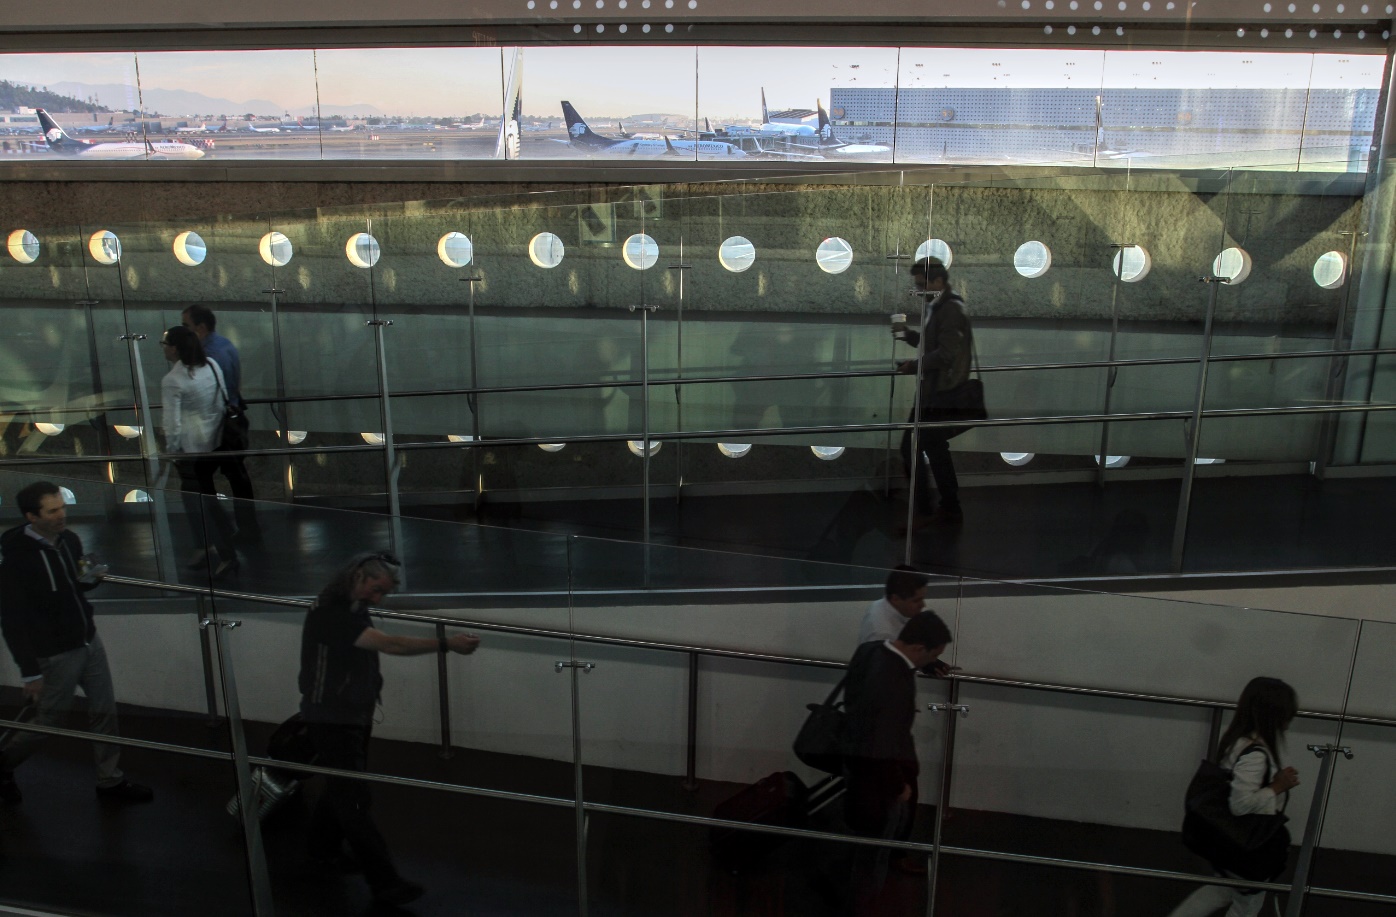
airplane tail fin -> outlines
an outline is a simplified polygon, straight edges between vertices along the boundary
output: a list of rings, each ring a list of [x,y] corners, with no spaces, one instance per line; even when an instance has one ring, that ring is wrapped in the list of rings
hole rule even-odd
[[[585,121],[568,101],[562,101],[562,109],[570,141],[577,144],[592,146],[599,146],[606,145],[604,139],[591,130]]]
[[[67,135],[63,130],[44,109],[38,107],[35,111],[40,123],[41,129],[50,149],[61,152],[66,152],[79,148],[79,144]]]
[[[762,124],[766,124],[770,123],[769,118],[766,99],[764,91],[764,86],[761,89],[761,102]]]
[[[668,135],[664,135],[663,137],[665,145],[665,155],[675,157],[679,157],[683,155],[676,149]]]
[[[513,60],[513,64],[506,86],[503,113],[495,153],[495,159],[518,160],[521,156],[521,125],[522,113],[521,102],[523,55],[523,48],[516,48]]]
[[[835,146],[842,145],[839,140],[835,137],[829,117],[822,104],[822,100],[817,100],[818,130],[819,141],[821,146]]]

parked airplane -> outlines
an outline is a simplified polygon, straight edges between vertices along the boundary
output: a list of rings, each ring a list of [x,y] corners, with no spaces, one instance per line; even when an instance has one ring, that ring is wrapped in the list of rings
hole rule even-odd
[[[193,126],[179,127],[175,129],[175,134],[189,134],[202,133],[209,130],[202,121],[199,125]]]
[[[503,100],[504,104],[503,112],[499,127],[494,158],[508,160],[517,160],[521,158],[522,84],[522,48],[516,48]],[[503,66],[503,53],[501,49],[501,66]]]
[[[666,136],[661,139],[640,138],[612,139],[596,134],[568,101],[562,101],[562,108],[568,131],[569,138],[566,142],[574,148],[604,155],[625,155],[639,157],[679,156],[685,158],[745,158],[747,154],[733,144],[714,140],[682,140],[672,141]]]
[[[817,103],[818,123],[818,147],[823,153],[844,156],[877,155],[889,154],[892,150],[889,146],[878,144],[856,143],[839,140],[834,133],[831,123],[821,101]]]
[[[115,130],[114,121],[114,116],[109,117],[108,123],[104,125],[97,124],[75,127],[75,132],[84,134],[89,133],[105,133]]]
[[[148,159],[157,160],[202,158],[205,154],[204,150],[183,142],[167,141],[152,143],[148,138],[142,142],[108,142],[94,143],[70,138],[44,109],[35,109],[50,150],[61,155],[79,156],[86,159]]]
[[[253,122],[247,122],[247,130],[252,132],[263,133],[280,133],[282,129],[278,126],[259,127]]]

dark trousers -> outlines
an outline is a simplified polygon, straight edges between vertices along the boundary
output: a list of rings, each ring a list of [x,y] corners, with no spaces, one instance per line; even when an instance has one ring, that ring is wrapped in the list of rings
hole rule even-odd
[[[848,764],[845,818],[851,830],[863,836],[903,841],[910,837],[917,802],[918,790],[916,777],[909,777],[911,796],[907,802],[900,801],[895,794],[888,796],[884,764],[850,759]],[[849,875],[850,913],[855,917],[869,917],[895,912],[882,896],[890,861],[900,856],[901,851],[860,845],[852,850]]]
[[[365,877],[371,887],[378,888],[390,885],[400,880],[384,840],[370,817],[371,791],[366,781],[327,776],[324,790],[313,811],[308,836],[310,855],[328,857],[339,855],[345,842],[363,869]],[[363,772],[367,766],[367,747],[372,727],[339,724],[307,723],[308,734],[316,752],[315,763],[320,766]]]
[[[234,555],[232,541],[233,525],[218,503],[213,477],[220,460],[209,458],[176,460],[175,467],[179,476],[185,509],[196,545],[202,547],[212,545],[223,559],[231,559]]]
[[[931,495],[931,477],[933,477],[942,507],[948,510],[960,510],[958,481],[949,449],[949,436],[945,427],[921,426],[918,431],[917,444],[920,455],[914,463],[911,454],[911,430],[904,431],[900,451],[909,478],[915,473],[915,499],[917,512],[922,515],[930,515],[934,508],[934,501]],[[923,411],[923,423],[927,422]]]
[[[223,456],[215,459],[216,467],[227,479],[234,503],[234,514],[238,531],[241,536],[255,539],[260,533],[253,501],[255,496],[251,480],[246,468],[244,458],[239,456]]]

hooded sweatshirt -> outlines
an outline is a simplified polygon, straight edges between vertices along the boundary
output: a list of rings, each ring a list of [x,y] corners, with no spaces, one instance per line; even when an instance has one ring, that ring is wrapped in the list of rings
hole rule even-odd
[[[24,524],[0,534],[0,628],[23,677],[27,679],[41,675],[40,659],[84,646],[95,637],[94,610],[84,593],[96,587],[96,583],[79,583],[78,559],[84,554],[78,535],[66,530],[59,534],[56,546],[32,537]]]

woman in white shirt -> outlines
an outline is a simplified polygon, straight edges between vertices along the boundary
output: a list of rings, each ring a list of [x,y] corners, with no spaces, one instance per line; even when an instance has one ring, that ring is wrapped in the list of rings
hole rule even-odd
[[[1282,767],[1279,751],[1286,730],[1297,711],[1297,697],[1292,687],[1277,678],[1256,677],[1246,685],[1238,701],[1235,716],[1218,743],[1218,763],[1232,772],[1229,806],[1232,815],[1272,815],[1283,811],[1289,793],[1300,781],[1295,767]],[[1264,890],[1225,886],[1205,886],[1198,889],[1170,913],[1169,917],[1208,917],[1227,905],[1226,917],[1257,917],[1266,898]],[[1239,878],[1221,863],[1212,865],[1221,875]],[[1280,859],[1275,874],[1283,871],[1284,862]],[[1281,828],[1286,839],[1283,843],[1287,852],[1288,832]]]
[[[162,381],[163,428],[168,453],[212,453],[219,446],[226,401],[221,371],[215,362],[206,358],[200,341],[195,333],[181,326],[173,326],[165,333],[161,341],[166,359],[175,364]],[[228,517],[217,504],[214,475],[219,460],[209,457],[192,457],[174,461],[184,495],[185,510],[193,532],[196,550],[188,565],[195,570],[208,564],[215,577],[237,569],[238,561],[231,540],[233,529]]]

